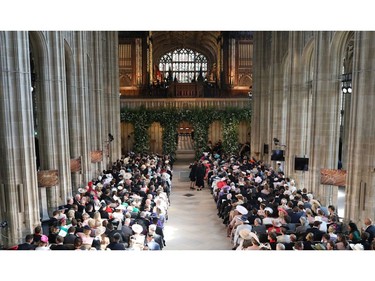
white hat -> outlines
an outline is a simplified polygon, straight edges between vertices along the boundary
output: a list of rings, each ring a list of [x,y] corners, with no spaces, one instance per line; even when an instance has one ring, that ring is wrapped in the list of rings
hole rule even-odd
[[[364,246],[360,243],[356,243],[358,244],[349,244],[351,249],[354,250],[364,250]]]
[[[270,212],[268,213],[273,214],[273,209],[269,207],[267,207],[263,210]]]
[[[81,193],[86,193],[87,191],[87,189],[85,188],[78,188],[78,192]]]
[[[245,215],[249,212],[248,211],[244,206],[238,205],[237,204],[236,209],[240,214]]]
[[[137,224],[133,224],[132,226],[132,230],[137,234],[138,234],[142,233],[143,229],[143,227],[141,225]]]

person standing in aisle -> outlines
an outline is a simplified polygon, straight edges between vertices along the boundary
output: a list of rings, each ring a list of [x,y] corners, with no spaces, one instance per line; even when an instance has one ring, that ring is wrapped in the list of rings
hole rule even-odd
[[[197,164],[198,164],[197,161],[194,161],[194,163],[190,164],[189,169],[190,167],[190,172],[189,176],[190,182],[190,189],[195,189],[196,176]]]
[[[203,187],[204,189],[204,180],[206,173],[206,167],[201,163],[203,162],[199,161],[196,170],[196,179],[195,184],[196,188],[198,191],[202,190]]]

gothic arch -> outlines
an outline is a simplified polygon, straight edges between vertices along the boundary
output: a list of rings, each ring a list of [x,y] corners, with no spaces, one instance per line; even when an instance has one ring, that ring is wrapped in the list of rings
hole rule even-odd
[[[49,156],[43,153],[44,149],[40,149],[46,146],[45,141],[45,137],[44,130],[45,126],[43,124],[44,120],[47,120],[44,115],[45,113],[45,109],[42,102],[45,98],[45,87],[44,78],[47,72],[48,60],[48,52],[47,43],[44,35],[42,32],[34,31],[30,31],[29,34],[29,38],[30,58],[30,62],[33,66],[34,70],[32,69],[31,77],[32,81],[34,100],[33,111],[34,117],[34,127],[37,140],[36,149],[42,153],[39,153],[40,161],[40,169],[48,169]]]
[[[252,84],[252,77],[249,75],[244,75],[240,77],[239,82],[239,86],[249,86],[249,88]]]
[[[347,31],[343,32],[339,31],[340,32],[335,32],[335,33],[332,39],[330,51],[330,56],[332,63],[333,61],[332,68],[332,72],[330,73],[335,73],[333,74],[337,75],[338,80],[339,78],[342,73],[343,59],[344,59],[348,40],[353,34],[352,32]],[[335,58],[340,58],[338,59],[333,59]]]

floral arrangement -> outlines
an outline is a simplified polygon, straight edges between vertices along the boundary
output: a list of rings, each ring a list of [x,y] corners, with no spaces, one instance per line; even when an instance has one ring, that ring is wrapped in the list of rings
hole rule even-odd
[[[143,106],[136,109],[122,109],[121,114],[121,122],[131,122],[134,126],[134,152],[147,152],[149,148],[150,139],[147,131],[153,122],[160,122],[163,129],[163,154],[175,155],[177,148],[177,130],[178,126],[181,121],[187,121],[193,125],[194,131],[194,147],[197,159],[206,149],[208,138],[208,131],[210,124],[217,119],[223,123],[223,147],[226,154],[238,154],[238,126],[240,121],[245,120],[250,120],[251,116],[251,112],[250,108],[246,109],[240,108],[233,108],[229,107],[221,109],[213,108],[171,108],[145,109]]]

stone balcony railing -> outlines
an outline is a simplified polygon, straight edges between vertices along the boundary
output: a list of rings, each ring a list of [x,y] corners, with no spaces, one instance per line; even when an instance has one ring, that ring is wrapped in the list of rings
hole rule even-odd
[[[150,108],[197,108],[195,107],[204,108],[223,108],[227,107],[244,108],[250,108],[250,98],[179,98],[157,99],[154,98],[150,99],[145,98],[131,99],[127,98],[120,100],[121,108],[137,108],[142,106],[147,109]]]

